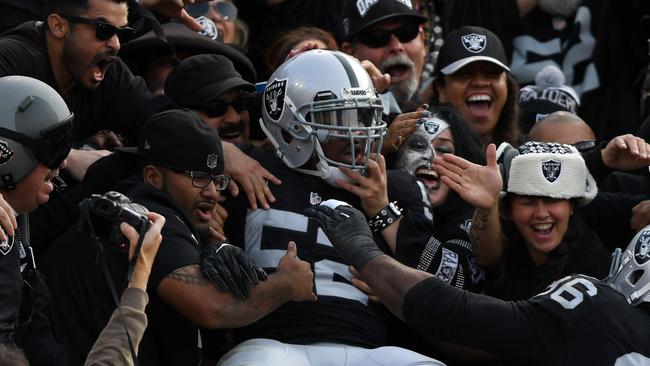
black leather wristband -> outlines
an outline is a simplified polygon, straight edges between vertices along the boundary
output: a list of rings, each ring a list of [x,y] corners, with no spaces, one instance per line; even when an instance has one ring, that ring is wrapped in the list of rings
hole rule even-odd
[[[368,224],[372,231],[373,232],[379,232],[399,219],[402,215],[402,211],[396,204],[396,202],[390,202],[387,206],[381,209],[377,214],[373,216],[368,219]]]

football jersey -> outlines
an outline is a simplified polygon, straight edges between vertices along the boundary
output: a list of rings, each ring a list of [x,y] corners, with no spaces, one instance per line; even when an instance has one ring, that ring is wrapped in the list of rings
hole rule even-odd
[[[572,275],[552,283],[547,290],[526,301],[508,302],[482,295],[468,293],[445,285],[435,278],[424,280],[408,291],[404,303],[404,317],[409,324],[422,332],[439,337],[443,340],[488,351],[514,365],[612,365],[621,366],[650,364],[650,314],[643,310],[629,305],[623,296],[604,282],[582,275]]]
[[[310,263],[314,276],[314,290],[318,298],[317,302],[288,302],[260,320],[246,327],[235,330],[235,334],[239,341],[251,338],[268,338],[295,344],[308,344],[318,342],[333,342],[372,348],[384,345],[386,341],[383,307],[369,301],[368,297],[350,283],[351,275],[348,266],[338,254],[317,222],[302,214],[305,209],[331,198],[344,201],[356,207],[360,207],[359,199],[346,191],[329,186],[320,179],[299,173],[289,168],[280,160],[263,151],[253,150],[248,153],[283,182],[280,186],[268,185],[278,201],[271,204],[271,209],[250,209],[244,194],[234,199],[228,199],[225,205],[229,213],[224,230],[231,241],[241,246],[258,265],[273,273],[284,253],[290,240],[295,241],[299,258]]]

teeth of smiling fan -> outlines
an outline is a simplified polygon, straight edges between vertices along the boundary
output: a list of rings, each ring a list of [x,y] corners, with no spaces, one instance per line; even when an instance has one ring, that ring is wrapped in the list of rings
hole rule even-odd
[[[492,98],[488,95],[472,95],[466,100],[469,102],[479,102],[483,101],[490,102],[492,101]]]

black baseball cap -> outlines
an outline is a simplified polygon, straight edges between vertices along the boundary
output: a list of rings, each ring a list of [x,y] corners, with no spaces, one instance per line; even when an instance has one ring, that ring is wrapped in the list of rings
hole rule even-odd
[[[482,27],[470,26],[463,26],[452,31],[447,35],[440,50],[436,65],[436,74],[441,73],[449,76],[468,64],[478,61],[486,61],[495,64],[508,71],[507,60],[503,45],[499,38],[492,32]]]
[[[400,17],[419,24],[426,22],[427,18],[418,14],[414,8],[412,0],[379,0],[374,2],[370,1],[346,0],[343,6],[343,23],[346,39],[349,40],[363,30],[379,22],[389,19]]]
[[[151,116],[145,123],[140,132],[137,147],[124,147],[115,149],[125,152],[135,154],[161,166],[179,170],[196,171],[214,174],[223,174],[225,165],[221,141],[216,130],[209,127],[192,111],[175,109],[160,112]]]
[[[216,103],[224,93],[239,86],[243,90],[251,93],[255,91],[255,85],[243,79],[230,60],[226,56],[211,54],[203,54],[186,58],[170,73],[165,83],[164,93],[180,106],[184,108],[203,109]]]

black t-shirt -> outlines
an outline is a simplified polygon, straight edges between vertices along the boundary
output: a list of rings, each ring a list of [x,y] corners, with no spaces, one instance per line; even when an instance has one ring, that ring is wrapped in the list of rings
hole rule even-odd
[[[554,282],[546,291],[526,301],[508,302],[486,296],[461,291],[445,284],[436,277],[422,281],[409,290],[404,299],[403,311],[406,322],[423,333],[446,341],[487,351],[496,355],[512,365],[589,365],[602,366],[647,364],[650,360],[650,316],[647,312],[629,305],[622,295],[604,283],[593,278],[581,275],[573,275]]]
[[[263,151],[251,149],[248,153],[283,182],[280,186],[270,185],[271,190],[277,200],[269,210],[249,209],[245,195],[240,195],[236,200],[228,199],[226,205],[229,215],[225,228],[227,235],[232,242],[240,244],[246,252],[260,266],[272,272],[285,252],[289,240],[295,240],[299,258],[310,263],[315,274],[314,290],[318,297],[317,302],[288,302],[260,320],[246,327],[234,330],[238,341],[260,337],[295,344],[309,344],[317,342],[333,342],[371,348],[385,345],[386,337],[383,308],[369,301],[368,297],[349,282],[351,276],[348,266],[338,254],[316,221],[300,214],[307,208],[331,198],[342,200],[360,208],[359,198],[342,190],[331,187],[320,179],[301,174],[289,168],[280,160]]]
[[[608,274],[611,261],[611,256],[594,233],[576,216],[572,216],[569,222],[570,228],[557,248],[550,252],[548,261],[540,266],[535,265],[530,257],[525,240],[511,222],[506,222],[503,228],[504,234],[511,240],[510,244],[505,250],[499,266],[492,276],[492,283],[486,286],[485,293],[505,300],[524,300],[541,291],[552,282],[565,276],[575,273],[583,274],[599,278],[603,278]]]
[[[148,116],[158,111],[169,108],[174,104],[166,97],[154,97],[148,92],[142,78],[134,77],[125,64],[119,59],[111,63],[103,80],[95,90],[87,90],[78,85],[67,95],[63,95],[56,82],[50,63],[45,41],[45,24],[40,22],[27,22],[5,33],[0,38],[0,76],[15,75],[23,75],[38,79],[48,84],[60,93],[75,116],[74,128],[76,140],[82,140],[103,129],[107,129],[133,138]]]
[[[199,246],[191,225],[167,194],[141,182],[126,181],[117,185],[117,190],[123,192],[134,201],[165,217],[166,221],[162,231],[163,239],[152,267],[147,289],[150,301],[146,309],[148,325],[138,351],[140,365],[168,365],[197,364],[197,328],[159,298],[156,290],[163,278],[176,269],[199,263]],[[54,243],[42,258],[40,265],[52,290],[55,306],[54,327],[56,335],[69,351],[73,365],[81,365],[99,334],[106,324],[115,307],[98,258],[99,248],[96,242],[75,225]],[[105,256],[111,276],[119,294],[125,288],[128,264],[126,249],[108,246]]]

